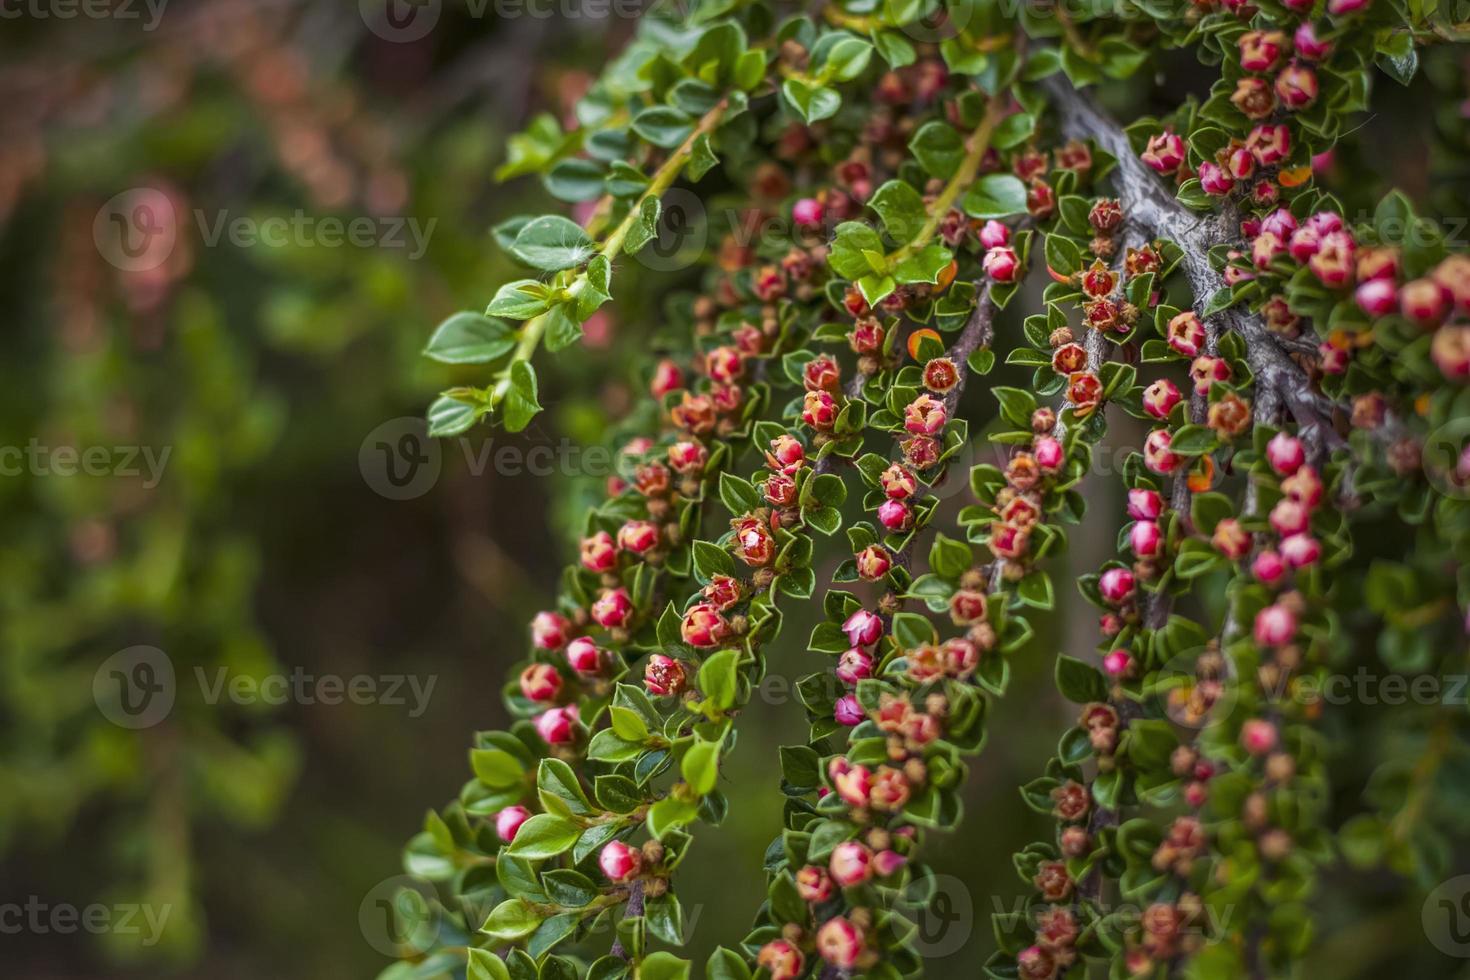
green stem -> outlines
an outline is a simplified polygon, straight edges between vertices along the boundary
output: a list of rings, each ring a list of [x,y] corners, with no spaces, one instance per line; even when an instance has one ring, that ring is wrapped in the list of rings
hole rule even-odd
[[[620,255],[627,236],[640,217],[643,202],[651,198],[660,198],[678,178],[687,162],[691,159],[696,141],[716,129],[728,107],[728,99],[723,99],[702,117],[695,128],[684,141],[657,169],[648,187],[604,242],[601,253],[610,263]],[[529,319],[522,328],[519,341],[506,365],[497,375],[497,380],[489,392],[488,405],[492,411],[508,393],[511,383],[511,369],[518,362],[531,360],[540,344],[550,321],[550,313]],[[577,283],[586,273],[581,273],[570,282],[562,272],[553,283],[556,288],[577,291]]]
[[[1000,121],[1005,99],[998,95],[989,100],[982,120],[970,139],[967,153],[953,177],[947,183],[933,203],[925,223],[915,238],[890,256],[890,269],[926,246],[934,237],[943,219],[947,215],[962,192],[968,189],[976,179],[996,126]]]

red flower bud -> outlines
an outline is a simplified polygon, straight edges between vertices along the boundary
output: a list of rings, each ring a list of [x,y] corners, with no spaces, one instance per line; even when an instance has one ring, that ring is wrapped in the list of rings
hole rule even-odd
[[[824,923],[817,932],[816,944],[819,955],[829,964],[839,969],[845,970],[853,968],[862,954],[864,941],[863,932],[844,916],[835,916]]]
[[[638,555],[644,554],[656,547],[660,543],[661,533],[658,525],[648,521],[638,520],[627,521],[619,530],[617,541],[622,549]]]
[[[1266,455],[1268,462],[1279,475],[1289,476],[1305,463],[1305,449],[1300,440],[1284,432],[1278,432],[1266,445]]]
[[[578,673],[584,675],[594,675],[601,672],[603,665],[603,653],[589,637],[580,637],[575,639],[567,646],[566,655],[569,666]]]
[[[884,577],[891,568],[892,562],[889,553],[879,545],[870,545],[856,555],[857,572],[860,578],[866,581],[876,581]]]
[[[1233,560],[1240,560],[1248,554],[1251,546],[1251,534],[1243,529],[1236,518],[1224,518],[1218,522],[1211,538],[1212,543],[1224,556]]]
[[[1019,277],[1020,267],[1019,260],[1014,250],[1005,246],[990,248],[986,253],[982,263],[984,271],[994,280],[1001,283],[1008,283],[1016,281]]]
[[[520,675],[519,682],[522,694],[529,700],[539,702],[551,701],[556,697],[562,685],[562,676],[549,664],[540,663],[527,666]]]
[[[839,365],[830,355],[822,354],[807,363],[803,372],[803,381],[807,391],[823,391],[834,392],[840,390],[841,378]]]
[[[1167,419],[1174,407],[1180,403],[1182,395],[1176,385],[1166,379],[1159,379],[1146,388],[1143,395],[1143,405],[1147,413],[1158,419]]]
[[[582,566],[589,571],[596,573],[609,571],[617,566],[617,549],[613,537],[606,531],[598,531],[594,535],[583,539],[580,545],[580,558]]]
[[[1173,436],[1167,429],[1155,429],[1147,436],[1144,447],[1144,458],[1146,467],[1153,472],[1162,475],[1172,473],[1181,464],[1181,458],[1170,451]]]
[[[1133,595],[1135,587],[1135,580],[1132,572],[1125,568],[1113,567],[1103,572],[1099,579],[1099,590],[1103,600],[1111,605],[1118,606],[1125,602]]]
[[[922,435],[935,435],[943,429],[947,421],[947,411],[943,402],[925,392],[907,406],[904,414],[905,428],[911,433]]]
[[[1008,245],[1011,233],[1009,227],[997,220],[991,219],[985,222],[981,229],[978,237],[981,244],[987,251]]]
[[[497,834],[504,842],[509,843],[513,841],[520,828],[531,815],[530,811],[523,806],[513,805],[501,810],[496,816],[495,823]]]
[[[853,647],[843,653],[839,658],[838,664],[834,672],[838,679],[848,686],[856,686],[857,682],[871,676],[873,660],[870,655],[857,647]]]
[[[625,588],[604,590],[591,606],[590,615],[593,621],[604,628],[613,629],[625,626],[631,617],[633,609],[631,600]]]
[[[738,581],[728,575],[715,575],[705,587],[702,592],[705,599],[719,610],[726,611],[738,603],[742,596],[742,587]]]
[[[758,953],[757,964],[769,972],[772,980],[794,980],[803,973],[805,966],[804,955],[794,946],[785,940],[778,939],[765,944]]]
[[[674,361],[665,358],[657,364],[650,384],[650,392],[656,399],[660,399],[667,394],[683,387],[685,382],[682,371]]]
[[[558,650],[567,643],[567,634],[571,627],[566,618],[555,612],[545,611],[534,616],[531,627],[533,645],[542,650]]]
[[[1294,639],[1297,629],[1296,615],[1287,607],[1280,604],[1264,607],[1257,615],[1254,623],[1253,634],[1256,642],[1263,646],[1278,647],[1289,643]]]
[[[697,648],[704,648],[716,646],[729,634],[729,625],[719,611],[712,604],[699,603],[689,608],[684,615],[681,625],[681,636],[686,643]]]
[[[889,531],[897,532],[906,529],[912,522],[912,514],[909,508],[904,502],[895,500],[886,500],[878,507],[878,518],[881,524]]]
[[[561,708],[552,708],[534,717],[533,723],[540,737],[550,745],[569,744],[575,737],[575,727],[578,721],[578,711],[576,705],[569,705]]]
[[[808,391],[805,397],[802,415],[803,422],[817,431],[828,431],[834,426],[838,410],[833,396],[828,391]]]
[[[644,680],[645,687],[649,693],[657,697],[677,695],[683,691],[687,683],[687,675],[682,662],[662,654],[651,654],[645,667]]]
[[[1141,157],[1146,164],[1162,175],[1171,175],[1177,172],[1185,159],[1185,146],[1183,140],[1179,135],[1169,132],[1164,132],[1151,137]]]
[[[1171,348],[1187,357],[1194,357],[1202,350],[1206,341],[1206,329],[1196,313],[1187,310],[1171,318],[1167,328],[1167,339]]]
[[[641,868],[642,858],[640,851],[621,841],[613,840],[603,847],[598,860],[599,868],[612,882],[624,882],[635,876]]]
[[[676,472],[683,474],[701,474],[708,460],[708,451],[703,444],[691,441],[682,441],[674,444],[668,449],[668,457],[670,465]]]
[[[1136,520],[1157,520],[1163,511],[1163,503],[1162,496],[1156,491],[1146,488],[1134,488],[1129,490],[1127,500],[1127,509],[1129,516]]]

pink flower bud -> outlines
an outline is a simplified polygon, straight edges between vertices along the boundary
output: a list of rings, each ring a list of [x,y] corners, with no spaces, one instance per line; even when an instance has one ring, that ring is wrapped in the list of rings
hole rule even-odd
[[[1147,413],[1158,419],[1166,419],[1175,406],[1182,400],[1182,395],[1176,385],[1166,379],[1159,379],[1148,386],[1143,393],[1143,405]]]
[[[1262,221],[1261,231],[1272,233],[1282,240],[1286,240],[1297,230],[1298,226],[1296,219],[1289,210],[1283,207],[1274,211]]]
[[[1277,731],[1274,725],[1265,719],[1248,719],[1241,727],[1241,744],[1249,754],[1259,757],[1268,754],[1276,747],[1278,739]]]
[[[1316,507],[1321,498],[1323,487],[1315,468],[1303,464],[1290,476],[1282,480],[1281,487],[1283,493],[1291,499],[1300,503],[1309,510]]]
[[[1254,577],[1263,584],[1270,586],[1274,586],[1280,582],[1286,573],[1286,566],[1280,554],[1270,549],[1263,549],[1256,557],[1251,566]]]
[[[1359,285],[1355,292],[1355,300],[1360,309],[1371,317],[1382,317],[1394,313],[1398,306],[1397,288],[1391,279],[1373,279]]]
[[[1290,498],[1283,498],[1271,510],[1269,520],[1274,530],[1283,537],[1293,535],[1304,531],[1309,527],[1310,512],[1303,504]]]
[[[729,634],[729,625],[716,607],[709,603],[697,603],[685,613],[681,623],[681,635],[685,643],[697,648],[706,648],[718,645]]]
[[[495,823],[497,835],[506,843],[512,842],[520,828],[531,816],[530,810],[522,806],[515,805],[504,808],[496,816]]]
[[[523,670],[519,679],[520,688],[523,696],[532,701],[540,702],[551,701],[556,697],[562,685],[561,675],[550,664],[532,664]]]
[[[1289,476],[1305,463],[1305,449],[1300,440],[1284,432],[1279,432],[1266,445],[1266,456],[1270,465],[1279,475]]]
[[[1150,138],[1141,158],[1145,163],[1161,175],[1171,175],[1177,172],[1185,159],[1185,146],[1182,138],[1177,133],[1163,132]]]
[[[582,540],[580,547],[580,558],[582,566],[589,571],[596,573],[606,572],[615,568],[617,563],[617,547],[611,535],[605,531],[598,531],[593,535]]]
[[[893,500],[904,500],[916,493],[918,488],[918,483],[913,473],[899,463],[893,463],[880,475],[880,484],[886,496]]]
[[[1161,495],[1156,491],[1146,488],[1134,488],[1129,490],[1127,498],[1127,510],[1130,517],[1136,520],[1157,520],[1163,511],[1163,500]]]
[[[1251,535],[1240,526],[1239,521],[1234,518],[1224,518],[1218,522],[1211,538],[1212,544],[1226,557],[1232,560],[1239,560],[1249,553],[1251,542]]]
[[[1144,457],[1145,465],[1150,471],[1162,475],[1172,473],[1181,464],[1181,458],[1169,450],[1172,443],[1172,435],[1167,429],[1156,429],[1149,433],[1144,443]]]
[[[765,944],[758,953],[758,965],[766,969],[771,974],[771,980],[794,980],[804,972],[805,961],[803,954],[794,946],[785,940],[777,939]]]
[[[1046,472],[1055,472],[1065,463],[1065,452],[1060,441],[1050,436],[1043,436],[1035,440],[1033,447],[1033,454],[1039,468]]]
[[[1290,131],[1284,124],[1261,124],[1254,127],[1246,139],[1246,146],[1261,166],[1273,166],[1280,163],[1290,155],[1291,140]]]
[[[1137,521],[1130,530],[1130,546],[1136,556],[1141,559],[1159,558],[1163,551],[1163,535],[1156,523],[1151,521]]]
[[[983,260],[983,268],[987,275],[996,281],[1002,283],[1014,282],[1018,278],[1020,266],[1018,257],[1012,248],[1004,246],[988,249]]]
[[[834,719],[840,724],[847,727],[852,727],[861,723],[866,717],[864,712],[856,697],[852,695],[844,695],[836,700],[834,707]]]
[[[1329,13],[1334,16],[1342,16],[1356,12],[1367,7],[1370,0],[1329,0],[1327,7]]]
[[[1331,42],[1320,40],[1317,36],[1315,28],[1310,21],[1305,21],[1296,29],[1293,40],[1294,46],[1297,55],[1302,58],[1313,61],[1319,61],[1326,57],[1331,51],[1333,46]]]
[[[1132,664],[1132,658],[1128,651],[1121,649],[1116,649],[1111,651],[1104,657],[1103,662],[1104,671],[1111,677],[1118,678],[1126,676]]]
[[[1321,544],[1307,533],[1297,533],[1284,538],[1281,543],[1281,554],[1287,564],[1294,568],[1301,568],[1315,564],[1321,557]]]
[[[901,501],[893,500],[886,500],[878,507],[878,518],[881,524],[887,529],[895,532],[903,530],[908,527],[912,520],[912,515],[907,505]]]
[[[1167,339],[1170,346],[1177,352],[1188,357],[1194,357],[1203,349],[1206,339],[1206,329],[1196,313],[1192,311],[1184,311],[1172,318],[1167,327]]]
[[[1252,30],[1240,36],[1237,42],[1240,55],[1240,65],[1245,71],[1259,73],[1267,72],[1276,66],[1281,56],[1284,37],[1280,32],[1271,32]]]
[[[879,616],[867,610],[860,609],[853,612],[841,626],[850,644],[856,647],[866,647],[876,643],[883,634],[883,622]]]
[[[1008,245],[1011,233],[1009,227],[997,220],[991,219],[985,222],[980,231],[979,236],[980,243],[987,251]]]
[[[1126,568],[1114,567],[1103,572],[1099,580],[1099,590],[1104,601],[1115,606],[1121,605],[1133,595],[1135,587],[1135,581],[1133,573]]]
[[[1330,288],[1340,288],[1348,284],[1354,273],[1354,259],[1356,246],[1351,236],[1340,231],[1323,235],[1318,250],[1308,261],[1309,268],[1322,284]]]
[[[876,581],[887,575],[892,565],[892,560],[887,550],[878,545],[870,545],[856,555],[857,572],[860,578],[866,581]]]
[[[1306,108],[1313,104],[1318,97],[1319,85],[1315,72],[1308,66],[1299,62],[1293,62],[1279,73],[1275,82],[1276,93],[1283,106],[1290,110],[1298,110]]]
[[[624,550],[637,555],[642,555],[653,549],[660,543],[661,535],[658,525],[646,520],[631,520],[624,523],[618,533],[617,544]]]
[[[603,591],[597,600],[591,605],[590,614],[593,621],[604,628],[615,629],[626,625],[630,618],[633,610],[632,602],[626,589],[619,588]]]
[[[838,679],[847,686],[855,686],[858,682],[871,676],[873,660],[869,654],[858,648],[854,647],[844,652],[840,657],[835,672]]]
[[[599,855],[598,864],[603,873],[612,881],[618,883],[627,881],[637,874],[641,868],[642,858],[640,851],[621,841],[615,840],[605,845]]]
[[[872,785],[871,773],[866,767],[853,764],[841,757],[836,757],[828,763],[828,774],[839,797],[851,807],[866,807]]]
[[[1294,639],[1297,629],[1296,615],[1287,607],[1278,603],[1262,609],[1256,616],[1253,630],[1255,641],[1260,645],[1273,647],[1285,645]]]
[[[653,376],[650,382],[650,392],[655,399],[661,399],[669,393],[683,388],[685,383],[683,372],[675,362],[669,359],[663,359],[656,365]]]
[[[814,198],[802,198],[795,202],[792,209],[792,218],[797,227],[806,229],[817,228],[822,224],[824,210],[821,202]]]
[[[905,429],[911,433],[925,435],[935,435],[943,429],[947,421],[947,411],[943,401],[925,393],[906,406],[904,413]]]
[[[830,858],[829,869],[832,878],[839,887],[846,888],[859,884],[868,879],[871,873],[872,852],[863,844],[857,841],[846,841],[837,845],[833,850]]]
[[[862,954],[864,939],[862,931],[845,917],[836,916],[824,923],[817,932],[816,941],[817,950],[825,961],[836,968],[844,970],[853,968]]]
[[[815,865],[807,865],[800,869],[794,877],[798,893],[804,901],[813,904],[821,904],[831,899],[836,893],[835,885],[825,869]]]
[[[907,858],[896,851],[886,850],[876,854],[873,859],[872,865],[875,877],[885,879],[897,874],[908,862]]]
[[[708,451],[705,446],[700,443],[691,441],[680,441],[669,447],[668,454],[669,464],[676,472],[684,474],[697,474],[702,472],[708,459]]]
[[[562,708],[552,708],[536,716],[533,720],[534,726],[541,738],[550,745],[566,744],[572,741],[575,736],[575,726],[578,720],[577,706],[570,705]]]
[[[558,650],[567,642],[567,633],[570,629],[570,624],[566,618],[555,612],[543,611],[534,616],[531,627],[533,645],[542,650]]]
[[[676,695],[683,691],[687,682],[687,675],[682,662],[662,654],[655,653],[650,655],[645,668],[644,683],[649,693],[658,697]]]
[[[1228,195],[1234,188],[1234,181],[1229,174],[1217,164],[1207,161],[1201,163],[1198,173],[1201,188],[1205,193],[1216,196]]]
[[[1420,278],[1405,284],[1400,291],[1399,297],[1403,312],[1409,318],[1422,327],[1436,327],[1448,313],[1450,298],[1445,290],[1439,284],[1428,278]]]
[[[589,637],[579,637],[568,644],[566,651],[567,660],[572,669],[581,675],[593,675],[601,672],[603,665],[603,659],[602,652]]]

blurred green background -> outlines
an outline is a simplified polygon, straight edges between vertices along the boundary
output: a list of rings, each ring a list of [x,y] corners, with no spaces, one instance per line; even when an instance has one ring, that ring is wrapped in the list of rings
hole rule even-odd
[[[487,431],[433,448],[414,440],[423,406],[454,376],[417,356],[434,323],[460,308],[477,308],[511,272],[487,235],[496,220],[552,203],[530,182],[494,183],[509,135],[541,111],[562,116],[634,27],[629,19],[578,16],[576,6],[506,19],[487,8],[428,2],[415,23],[370,1],[208,0],[86,8],[34,0],[0,23],[0,282],[10,326],[0,381],[0,974],[22,977],[370,977],[388,963],[380,909],[426,808],[451,797],[466,776],[470,732],[505,722],[498,694],[506,668],[522,656],[525,620],[549,598],[584,507],[608,473],[566,449],[617,444],[644,336],[658,325],[652,288],[597,321],[580,351],[558,359],[545,386],[549,412],[519,436]],[[1023,807],[1014,788],[1036,774],[1073,713],[1051,691],[1049,648],[1090,648],[1094,624],[1062,607],[995,713],[992,741],[971,779],[965,830],[939,843],[947,904],[921,931],[936,977],[974,976],[990,947],[988,915],[1021,899],[1008,855],[1047,826]],[[680,885],[697,953],[738,938],[764,892],[759,861],[781,818],[774,746],[803,739],[802,712],[776,678],[744,721],[727,791],[736,806],[721,833],[704,833]],[[1414,899],[1385,879],[1377,937],[1416,929]],[[130,716],[123,701],[158,681],[161,655],[173,673],[172,704]],[[1093,568],[1114,547],[1109,532],[1075,538],[1073,569]],[[378,702],[327,704],[323,678],[373,685]],[[1373,976],[1380,959],[1350,945],[1327,976]],[[252,683],[310,676],[307,693],[264,704]],[[773,671],[791,683],[823,663],[791,649],[773,658]],[[1099,480],[1092,506],[1112,513],[1116,488]],[[550,453],[553,472],[526,472]]]

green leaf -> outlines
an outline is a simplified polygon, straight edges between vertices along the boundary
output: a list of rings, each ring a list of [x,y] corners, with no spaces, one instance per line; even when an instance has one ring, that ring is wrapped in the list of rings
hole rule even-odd
[[[461,312],[452,315],[441,323],[435,330],[423,352],[425,356],[442,363],[453,364],[481,364],[486,363],[508,352],[515,346],[516,341],[513,330],[504,322],[471,312]]]
[[[720,945],[709,957],[706,967],[706,980],[750,980],[751,972],[743,957]]]
[[[515,257],[526,264],[545,271],[558,271],[579,266],[593,254],[593,242],[576,222],[558,215],[548,215],[533,219],[521,228],[509,250]]]
[[[928,216],[923,199],[917,190],[905,181],[895,179],[885,182],[873,195],[867,204],[878,214],[887,235],[899,244],[906,244],[914,239],[927,220]]]
[[[733,706],[737,693],[737,673],[739,658],[739,650],[727,649],[718,652],[708,658],[700,667],[698,674],[698,685],[702,695],[721,710],[726,710]]]
[[[478,948],[468,949],[467,980],[510,980],[510,974],[503,960],[492,951]]]
[[[681,773],[685,781],[695,793],[701,796],[709,794],[715,787],[718,780],[719,766],[720,742],[698,740],[686,751],[681,763]]]
[[[517,897],[505,901],[495,907],[488,916],[480,931],[498,939],[509,941],[515,941],[528,935],[540,925],[541,920],[527,903]]]
[[[1025,604],[1041,609],[1051,609],[1054,604],[1053,587],[1049,576],[1044,570],[1036,569],[1026,575],[1017,585],[1017,596]]]
[[[543,410],[538,401],[537,379],[534,370],[528,361],[516,361],[510,367],[510,384],[505,397],[502,410],[507,429],[512,432],[522,431],[534,416]]]
[[[665,951],[657,951],[644,958],[638,965],[636,974],[637,980],[689,980],[690,962]]]
[[[522,825],[508,851],[511,855],[529,860],[538,860],[556,856],[571,848],[581,834],[581,828],[567,818],[553,814],[538,814],[532,816]]]
[[[576,909],[585,907],[598,897],[600,890],[591,879],[577,871],[569,869],[557,869],[543,873],[540,880],[548,897],[556,904],[568,909]]]
[[[929,554],[929,565],[931,570],[942,578],[950,580],[958,580],[973,564],[972,548],[964,542],[954,540],[940,533],[935,538]]]
[[[647,108],[639,112],[633,119],[632,128],[640,137],[657,146],[667,149],[671,149],[680,145],[693,131],[696,122],[691,116],[670,106],[659,105]]]
[[[872,271],[867,257],[869,253],[883,254],[883,247],[880,237],[875,229],[861,222],[849,221],[838,225],[830,251],[828,261],[832,269],[845,279],[857,280],[867,275]]]
[[[1019,145],[1027,141],[1035,131],[1035,118],[1028,113],[1020,112],[1008,116],[997,125],[992,135],[991,145],[998,149],[1008,149]]]
[[[497,291],[486,310],[487,316],[502,316],[517,320],[525,320],[540,315],[550,308],[549,290],[542,282],[529,279],[523,279],[504,284]]]
[[[910,142],[909,148],[921,166],[932,176],[945,180],[952,178],[963,161],[965,154],[963,139],[953,127],[944,122],[935,120],[927,123],[919,128]]]
[[[818,72],[819,78],[824,82],[832,80],[841,81],[849,81],[861,74],[869,62],[873,51],[872,44],[854,37],[845,37],[838,41],[827,50]]]
[[[1056,662],[1055,675],[1057,689],[1069,700],[1081,704],[1104,701],[1107,696],[1107,685],[1100,671],[1078,659],[1064,655],[1059,655]]]
[[[1027,193],[1025,185],[1015,175],[998,173],[984,176],[973,184],[962,199],[961,206],[965,213],[974,218],[1002,218],[1027,212]]]
[[[465,432],[484,414],[485,406],[480,403],[468,401],[446,394],[441,396],[432,403],[427,412],[428,434],[432,438],[451,437]]]
[[[953,256],[949,249],[939,244],[930,244],[916,254],[909,256],[899,263],[894,270],[894,278],[900,283],[924,283],[937,284],[941,273],[952,263]]]
[[[521,761],[509,752],[493,749],[472,749],[470,756],[472,769],[481,783],[496,789],[505,789],[518,785],[525,777],[526,773]]]
[[[818,86],[814,87],[799,79],[792,78],[786,80],[782,88],[783,94],[791,105],[802,117],[805,122],[809,124],[828,118],[835,114],[841,105],[841,97],[834,89]]]
[[[542,760],[538,768],[537,781],[538,795],[544,808],[553,812],[559,809],[578,815],[590,814],[595,811],[587,798],[573,769],[564,760],[547,758]]]
[[[761,498],[759,493],[750,482],[727,472],[721,472],[719,482],[719,492],[722,503],[734,515],[739,516],[750,512],[761,506]]]

